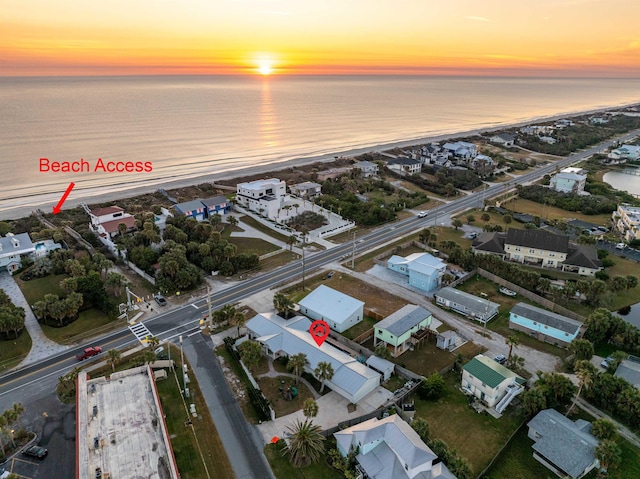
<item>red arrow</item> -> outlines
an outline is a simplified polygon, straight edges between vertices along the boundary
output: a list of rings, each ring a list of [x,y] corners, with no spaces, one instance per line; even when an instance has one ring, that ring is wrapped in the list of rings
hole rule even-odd
[[[69,195],[71,191],[75,185],[73,182],[71,182],[62,196],[60,200],[57,205],[53,207],[53,214],[58,214],[60,211],[62,206]]]

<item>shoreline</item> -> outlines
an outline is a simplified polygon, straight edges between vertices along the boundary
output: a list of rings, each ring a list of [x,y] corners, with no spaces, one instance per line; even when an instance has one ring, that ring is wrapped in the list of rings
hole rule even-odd
[[[230,180],[252,175],[274,173],[286,169],[316,163],[330,163],[338,157],[351,157],[369,153],[377,153],[397,148],[403,148],[454,139],[478,136],[482,134],[522,127],[533,123],[553,121],[563,118],[571,118],[639,105],[638,102],[624,104],[595,109],[561,113],[540,117],[534,117],[520,122],[491,126],[487,125],[473,129],[415,138],[393,141],[386,143],[338,151],[328,154],[313,155],[283,160],[260,165],[235,169],[199,176],[192,176],[171,181],[164,178],[144,181],[144,185],[139,185],[128,188],[122,184],[92,188],[93,194],[89,190],[76,197],[72,194],[70,199],[66,200],[64,209],[74,208],[84,203],[103,203],[155,192],[161,188],[167,190],[223,180]],[[20,198],[13,198],[5,201],[12,203],[0,211],[0,220],[9,220],[27,217],[37,208],[46,212],[51,210],[58,201],[61,193],[48,193],[42,195]],[[101,191],[110,187],[113,191]]]

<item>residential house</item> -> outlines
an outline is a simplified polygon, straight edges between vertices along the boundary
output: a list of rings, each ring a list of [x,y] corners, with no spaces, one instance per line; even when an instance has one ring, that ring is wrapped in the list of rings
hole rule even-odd
[[[232,205],[230,201],[224,196],[221,195],[216,197],[199,200],[205,205],[208,218],[216,214],[223,215],[227,213],[232,209]]]
[[[442,155],[439,155],[433,159],[432,163],[435,168],[451,168],[453,165],[452,161],[448,158],[447,157]]]
[[[622,378],[635,387],[635,388],[640,389],[640,359],[633,356],[629,356],[629,358],[621,361],[616,370],[615,376]]]
[[[0,237],[0,268],[6,268],[9,273],[12,274],[21,267],[21,258],[24,256],[30,256],[35,252],[35,248],[28,234],[29,233],[12,234],[14,233],[7,233],[5,237]]]
[[[201,222],[208,218],[206,206],[201,200],[197,199],[191,201],[180,203],[173,205],[173,207],[177,214],[181,216],[185,216],[193,218],[197,221]]]
[[[608,124],[609,120],[607,117],[591,117],[590,119],[589,117],[589,122],[594,125]]]
[[[562,271],[579,274],[585,276],[595,276],[595,273],[603,269],[602,262],[598,257],[596,249],[589,246],[570,243],[567,257],[561,266]]]
[[[390,170],[396,171],[401,173],[412,174],[421,173],[422,163],[419,161],[411,158],[401,157],[389,160],[386,165]]]
[[[640,239],[640,207],[635,207],[628,204],[619,204],[617,210],[612,215],[613,224],[619,233],[623,235],[624,238],[628,243],[636,239]]]
[[[282,206],[290,199],[286,191],[286,185],[284,181],[274,178],[259,180],[238,184],[237,189],[236,202],[240,205],[267,217],[272,220],[276,219]]]
[[[388,269],[398,272],[409,277],[409,284],[427,292],[435,289],[441,285],[442,277],[446,271],[446,264],[440,259],[433,256],[428,253],[415,253],[405,257],[394,255],[387,261]]]
[[[575,422],[553,409],[547,409],[539,412],[528,424],[528,437],[534,441],[533,448],[533,456],[536,460],[561,477],[569,477],[575,479],[581,478],[600,465],[595,455],[595,450],[599,442],[591,433],[591,423],[582,419],[577,419]]]
[[[513,147],[516,139],[515,135],[507,133],[500,133],[490,137],[489,140],[491,142],[506,147]]]
[[[444,144],[442,148],[450,154],[458,158],[466,159],[470,159],[478,155],[478,153],[476,145],[472,143],[461,141],[456,142],[448,142]]]
[[[317,183],[309,181],[290,186],[290,190],[291,194],[295,195],[301,198],[310,199],[317,196],[321,196],[321,185]]]
[[[339,332],[343,332],[363,320],[363,309],[365,303],[341,292],[333,289],[324,285],[321,285],[313,291],[299,302],[300,312],[306,316],[315,320],[323,320],[327,322],[332,330]]]
[[[478,253],[487,254],[493,254],[498,256],[502,259],[505,259],[506,254],[504,248],[504,244],[506,236],[506,233],[500,232],[482,232],[473,240],[472,247],[474,254]]]
[[[335,179],[340,176],[348,174],[352,171],[353,167],[342,167],[340,168],[332,168],[325,170],[317,172],[316,175],[318,181],[324,181],[328,179]]]
[[[494,160],[490,157],[486,155],[482,154],[477,154],[474,158],[470,159],[467,163],[469,167],[477,172],[482,176],[489,175],[493,173],[495,169],[495,165]]]
[[[552,145],[556,143],[558,141],[554,138],[549,136],[540,136],[538,139],[542,142],[547,144]]]
[[[611,151],[607,156],[610,159],[615,160],[634,161],[640,159],[640,146],[635,145],[623,144],[623,145]]]
[[[485,323],[498,314],[499,304],[492,302],[487,299],[478,297],[451,287],[445,287],[435,293],[436,304],[453,310],[474,320]]]
[[[536,135],[538,136],[551,134],[554,130],[554,126],[544,125],[531,125],[520,128],[520,133],[531,135]]]
[[[509,328],[524,332],[541,341],[559,346],[566,347],[575,339],[581,338],[585,328],[582,322],[524,303],[518,303],[510,310]]]
[[[379,373],[369,368],[352,357],[335,347],[328,340],[318,346],[309,333],[311,322],[307,317],[299,316],[286,320],[273,313],[263,313],[255,316],[245,324],[250,338],[259,342],[263,347],[264,353],[273,359],[284,356],[289,357],[299,353],[305,353],[308,363],[304,370],[312,375],[320,362],[327,362],[332,365],[334,372],[332,379],[324,381],[328,387],[354,404],[358,402],[373,391],[379,386],[381,377]]]
[[[356,459],[361,477],[366,477],[372,479],[456,479],[453,475],[430,448],[423,442],[413,428],[399,416],[394,414],[382,419],[374,418],[334,433],[338,450],[342,456],[347,457],[351,451],[357,451]]]
[[[508,369],[489,357],[479,354],[463,366],[462,383],[462,388],[465,393],[475,396],[486,404],[489,408],[495,408],[498,413],[502,413],[514,397],[521,393],[524,389],[525,379]]]
[[[554,190],[565,193],[575,193],[579,194],[583,193],[587,177],[587,172],[581,168],[571,167],[563,169],[559,172],[551,177],[550,186]]]
[[[95,209],[89,211],[91,222],[89,226],[94,233],[100,237],[109,241],[120,233],[120,225],[124,224],[126,228],[125,232],[132,231],[135,227],[135,218],[131,215],[127,213],[121,208],[117,206],[110,206],[110,207]]]
[[[556,121],[554,126],[557,128],[562,129],[568,127],[574,126],[575,124],[572,120],[566,119],[560,119]]]
[[[369,161],[360,161],[353,164],[354,168],[359,169],[361,177],[367,178],[371,176],[377,176],[378,174],[379,168],[377,164]]]
[[[374,347],[381,343],[385,344],[392,354],[396,358],[407,350],[413,345],[412,336],[422,330],[428,329],[432,321],[432,314],[420,306],[408,304],[379,322],[375,324]]]
[[[47,256],[53,251],[63,248],[62,247],[61,243],[57,243],[50,239],[43,240],[37,241],[34,245],[34,251],[33,255],[35,258],[39,258]]]

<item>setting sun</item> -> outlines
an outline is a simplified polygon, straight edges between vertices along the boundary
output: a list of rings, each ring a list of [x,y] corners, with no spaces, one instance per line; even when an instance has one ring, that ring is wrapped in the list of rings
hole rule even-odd
[[[258,66],[258,72],[262,75],[269,75],[273,73],[273,67],[271,61],[267,60],[261,60]]]

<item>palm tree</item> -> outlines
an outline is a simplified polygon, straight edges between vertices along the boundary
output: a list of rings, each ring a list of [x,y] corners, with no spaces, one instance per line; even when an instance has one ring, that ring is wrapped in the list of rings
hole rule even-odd
[[[154,336],[150,335],[146,337],[147,345],[147,347],[151,350],[155,350],[158,346],[160,342],[159,338],[158,338]]]
[[[595,454],[600,463],[601,470],[607,471],[616,469],[619,465],[622,459],[622,455],[621,450],[617,443],[612,439],[601,441],[595,450]]]
[[[328,362],[323,361],[318,363],[317,367],[315,368],[314,373],[317,379],[321,381],[321,386],[320,393],[322,393],[324,389],[325,385],[325,381],[329,381],[333,378],[334,374],[334,370],[332,364]]]
[[[240,311],[236,311],[232,317],[230,321],[232,325],[236,326],[237,330],[237,337],[241,336],[240,335],[240,329],[246,322],[246,318],[244,314]]]
[[[291,234],[287,239],[287,243],[290,247],[290,251],[292,251],[293,246],[298,243],[297,237],[293,234]]]
[[[309,398],[304,401],[303,406],[303,414],[309,419],[317,416],[319,409],[317,402],[313,398]]]
[[[220,224],[222,220],[222,216],[221,215],[216,213],[210,217],[210,223],[217,231],[219,224]]]
[[[107,363],[111,364],[112,368],[112,371],[115,372],[115,367],[116,365],[119,361],[121,357],[121,352],[117,349],[112,349],[108,351],[107,356]]]
[[[278,313],[286,318],[289,316],[294,309],[294,304],[292,300],[282,293],[276,293],[274,296],[273,303],[274,307]]]
[[[575,395],[573,402],[571,406],[566,413],[567,417],[571,411],[574,407],[582,391],[585,386],[589,388],[593,382],[595,372],[595,368],[589,361],[585,360],[576,361],[574,369],[579,381],[579,385],[578,390]]]
[[[235,307],[231,304],[227,304],[220,309],[214,312],[213,316],[217,323],[222,324],[226,322],[230,322],[237,311]]]
[[[299,378],[304,370],[304,368],[309,364],[306,353],[298,353],[291,356],[290,357],[287,365],[288,369],[292,370],[296,378],[296,385],[299,381]]]
[[[228,215],[227,218],[228,223],[232,226],[237,226],[238,222],[238,220],[235,216],[231,215]]]
[[[242,343],[238,346],[238,350],[242,359],[242,360],[249,369],[252,370],[253,366],[257,365],[262,358],[262,346],[258,342],[253,340],[249,340]]]
[[[508,362],[511,358],[513,348],[519,345],[519,341],[518,339],[514,334],[507,339],[506,343],[509,347],[509,352],[507,360]]]
[[[293,465],[299,467],[317,462],[324,455],[324,443],[325,437],[320,434],[321,428],[307,419],[303,423],[296,419],[296,423],[288,428],[290,432],[288,447],[283,450],[283,455],[288,452]]]

